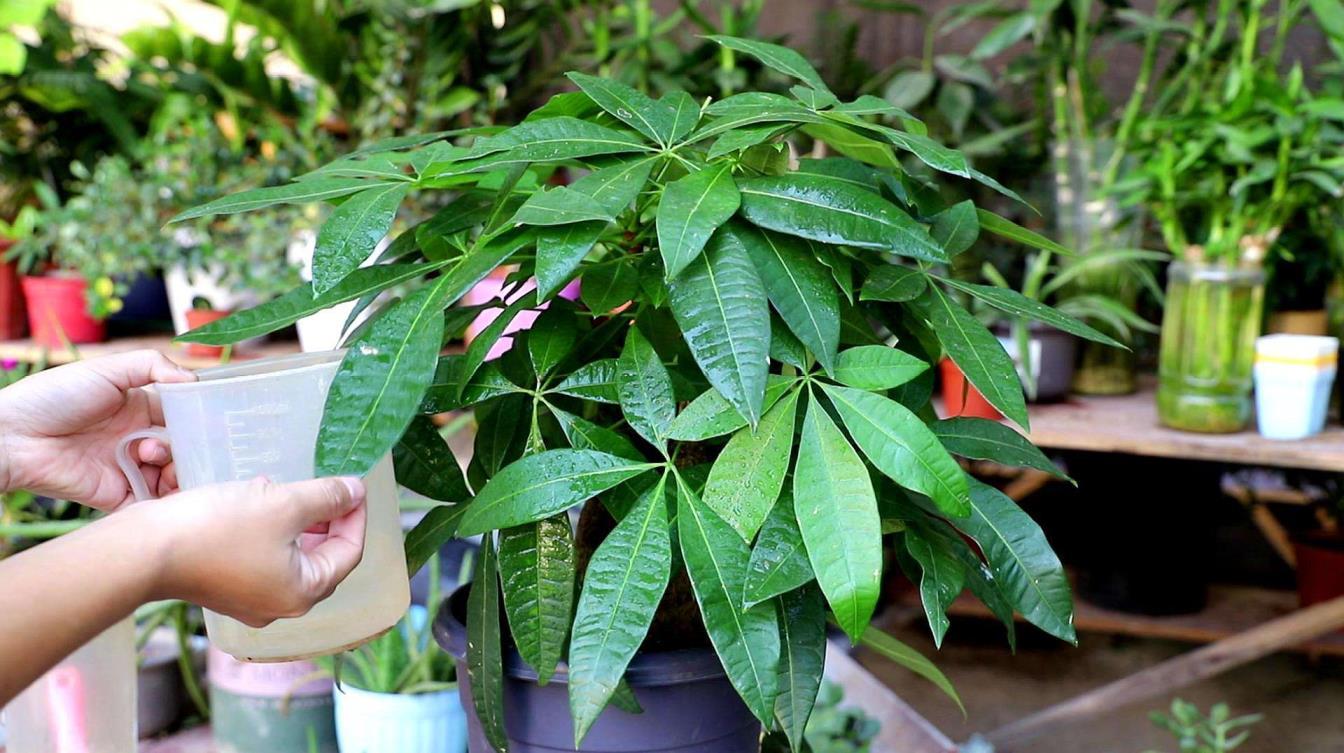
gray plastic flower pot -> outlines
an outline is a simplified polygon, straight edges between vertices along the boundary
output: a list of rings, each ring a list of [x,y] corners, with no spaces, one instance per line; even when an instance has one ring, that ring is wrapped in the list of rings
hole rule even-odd
[[[595,722],[578,751],[608,753],[658,753],[672,751],[707,753],[757,753],[760,749],[761,727],[730,684],[715,653],[711,649],[640,653],[629,665],[625,677],[644,711],[640,714],[628,714],[610,705]],[[505,648],[504,720],[511,753],[538,753],[575,750],[568,700],[567,679],[564,664],[546,686],[537,685],[535,671],[511,648]],[[494,753],[495,749],[487,742],[471,700],[471,689],[465,666],[467,643],[465,619],[468,587],[464,585],[443,603],[434,625],[434,635],[441,646],[456,658],[461,698],[468,717],[469,753]]]

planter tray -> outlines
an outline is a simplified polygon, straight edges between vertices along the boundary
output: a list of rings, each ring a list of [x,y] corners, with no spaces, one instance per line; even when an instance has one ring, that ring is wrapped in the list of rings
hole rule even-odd
[[[104,342],[50,350],[35,344],[31,339],[0,341],[0,360],[9,360],[32,364],[58,365],[82,359],[115,354],[141,349],[152,349],[160,351],[182,366],[193,369],[215,366],[221,363],[219,358],[188,355],[183,345],[174,343],[169,335],[146,335],[114,339]],[[233,360],[278,356],[300,352],[298,343],[293,341],[268,342],[242,348],[232,355]]]
[[[1056,449],[1122,453],[1144,456],[1220,462],[1240,465],[1267,466],[1336,472],[1344,472],[1344,427],[1331,425],[1321,434],[1304,440],[1281,441],[1262,438],[1253,428],[1234,434],[1201,434],[1178,431],[1160,426],[1157,420],[1154,379],[1141,379],[1141,389],[1132,395],[1105,397],[1072,396],[1064,403],[1030,406],[1031,431],[1029,437],[1037,446]]]

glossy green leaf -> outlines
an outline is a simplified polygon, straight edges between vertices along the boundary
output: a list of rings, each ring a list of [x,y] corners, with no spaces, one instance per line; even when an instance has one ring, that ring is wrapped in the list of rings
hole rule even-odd
[[[587,501],[598,494],[655,466],[592,450],[554,449],[527,456],[506,466],[483,487],[473,501],[460,526],[460,535],[467,536],[537,521]]]
[[[500,631],[499,602],[499,585],[493,536],[486,536],[482,543],[471,589],[468,596],[467,623],[468,642],[466,662],[475,712],[488,741],[498,753],[508,753],[508,741],[504,723],[503,653]]]
[[[516,646],[523,659],[537,671],[539,685],[546,685],[564,654],[572,615],[575,584],[575,547],[567,514],[559,514],[535,522],[505,529],[500,532],[498,552],[506,614]]]
[[[922,294],[910,303],[926,320],[936,334],[947,354],[971,383],[992,405],[1021,426],[1026,427],[1029,421],[1021,383],[1014,364],[997,338],[972,315],[935,286],[928,286]]]
[[[713,119],[700,127],[686,140],[693,143],[715,136],[766,123],[800,124],[826,122],[822,116],[790,99],[779,95],[756,92],[747,92],[713,102],[704,112]]]
[[[780,656],[780,637],[774,606],[766,603],[745,610],[739,606],[750,554],[747,546],[732,528],[702,502],[678,475],[678,504],[677,517],[678,537],[683,558],[707,632],[729,678],[741,698],[763,724],[771,724],[778,687],[778,667]]]
[[[953,685],[941,671],[929,660],[914,649],[895,638],[873,627],[869,627],[860,639],[861,644],[885,658],[909,670],[931,682],[957,704],[958,708],[965,714],[965,708]]]
[[[393,457],[396,479],[399,484],[420,495],[444,502],[463,502],[471,496],[457,460],[431,420],[425,416],[417,416],[411,422],[393,450]]]
[[[825,605],[821,592],[812,585],[782,595],[778,602],[781,648],[779,668],[779,692],[775,704],[775,716],[790,742],[792,752],[799,753],[805,744],[804,732],[820,689],[824,669],[826,646],[826,628]]]
[[[939,421],[930,427],[950,453],[963,457],[978,460],[990,460],[1004,465],[1030,468],[1046,472],[1059,478],[1072,481],[1040,450],[1019,432],[999,422],[976,417],[955,417]]]
[[[829,270],[819,261],[806,242],[793,237],[744,227],[738,234],[765,287],[770,302],[796,336],[813,354],[828,372],[834,367],[840,327],[839,300]]]
[[[791,591],[815,579],[812,568],[798,524],[791,489],[785,489],[763,524],[755,546],[752,550],[744,585],[744,605],[750,607]]]
[[[216,345],[226,345],[275,331],[291,324],[306,316],[338,304],[373,294],[441,268],[442,264],[390,264],[372,266],[355,270],[337,285],[322,295],[315,296],[311,284],[302,285],[272,300],[210,323],[179,336],[182,341]]]
[[[730,404],[754,426],[760,420],[769,363],[770,315],[764,287],[744,248],[744,243],[731,225],[715,234],[704,254],[673,280],[670,289],[670,307],[695,360],[708,380]]]
[[[891,146],[886,143],[865,136],[841,125],[830,123],[805,125],[803,129],[806,134],[828,145],[837,153],[861,162],[890,170],[901,170],[900,163]]]
[[[966,574],[960,562],[949,552],[941,550],[934,541],[927,540],[920,535],[918,528],[908,528],[903,537],[906,550],[919,565],[921,572],[919,584],[921,600],[936,646],[940,648],[949,626],[946,610],[960,594],[965,586]]]
[[[1071,250],[1038,233],[1027,229],[995,214],[982,209],[977,209],[980,227],[984,230],[998,236],[1030,247],[1055,253],[1066,256],[1074,255]]]
[[[694,399],[674,419],[668,431],[668,438],[680,441],[700,441],[732,433],[748,425],[748,421],[712,387]],[[768,411],[783,394],[796,382],[796,378],[777,375],[768,375],[763,410]]]
[[[491,351],[496,346],[516,317],[525,310],[536,306],[536,296],[533,290],[516,297],[492,320],[479,332],[468,346],[461,360],[461,364],[457,375],[459,380],[459,394],[464,393],[468,382],[485,362]]]
[[[645,712],[640,704],[633,690],[626,680],[622,679],[617,685],[610,699],[610,705],[624,712],[637,715]]]
[[[635,297],[639,289],[639,275],[633,264],[622,261],[614,263],[590,266],[584,275],[582,287],[580,293],[581,299],[591,312],[598,314],[606,314],[626,304]]]
[[[632,327],[628,332],[622,353],[617,363],[616,383],[620,404],[630,427],[655,446],[663,447],[667,431],[675,415],[676,405],[671,379],[659,355],[637,327]]]
[[[570,444],[575,450],[594,450],[638,461],[644,460],[643,456],[625,436],[611,429],[596,424],[552,406],[551,410]]]
[[[670,145],[678,125],[678,113],[669,104],[652,99],[643,93],[616,81],[571,71],[567,76],[573,82],[604,110],[651,139],[665,146]]]
[[[827,94],[831,93],[813,66],[799,53],[787,47],[756,40],[724,35],[710,35],[708,38],[730,49],[753,56],[766,66],[799,80],[818,91]]]
[[[425,414],[435,414],[461,409],[501,396],[520,393],[522,389],[508,380],[495,363],[484,364],[467,383],[464,390],[461,377],[465,357],[461,355],[441,356],[433,378],[426,390],[418,410]]]
[[[972,59],[982,61],[994,57],[1026,38],[1036,27],[1036,15],[1030,12],[1020,12],[1009,16],[1001,21],[982,37],[969,54]]]
[[[414,576],[436,552],[456,534],[458,524],[466,509],[466,504],[434,506],[405,536],[405,551],[409,576]]]
[[[947,256],[925,228],[894,204],[869,191],[858,189],[846,182],[822,175],[797,173],[787,176],[771,176],[740,180],[738,184],[741,195],[741,213],[744,218],[760,227],[833,245],[845,245],[884,251],[927,261],[946,262]]]
[[[855,640],[862,634],[873,613],[880,590],[882,563],[881,526],[873,487],[866,466],[815,398],[807,406],[793,479],[793,497],[798,524],[814,573],[842,629]]]
[[[943,248],[949,257],[954,257],[970,249],[979,236],[980,225],[974,202],[966,200],[952,206],[935,215],[930,230],[932,236]]]
[[[670,183],[665,189],[657,209],[656,222],[659,246],[668,279],[674,278],[699,256],[715,230],[732,216],[739,208],[739,194],[731,174],[731,164],[724,162],[712,165]]]
[[[864,390],[879,391],[895,388],[917,377],[929,368],[929,364],[905,352],[892,347],[877,345],[869,345],[848,348],[840,353],[834,372],[835,379],[844,385]]]
[[[1096,342],[1116,348],[1125,348],[1123,344],[1089,326],[1081,321],[1025,296],[1011,289],[968,283],[953,279],[944,279],[945,283],[952,287],[963,291],[996,308],[1009,313],[1042,322],[1062,331]]]
[[[794,124],[769,123],[764,125],[745,127],[725,132],[713,143],[707,153],[707,158],[712,159],[770,141],[774,137],[785,133],[794,128]]]
[[[928,277],[924,272],[915,268],[897,265],[883,265],[871,270],[861,289],[860,300],[867,301],[871,300],[893,302],[905,302],[917,298],[927,285]]]
[[[918,107],[932,91],[937,82],[936,77],[932,72],[920,70],[918,71],[907,71],[897,74],[887,85],[883,93],[887,101],[899,108],[910,109]]]
[[[672,555],[664,478],[641,496],[638,502],[594,552],[586,571],[574,621],[573,636],[569,651],[569,697],[571,714],[575,722],[575,748],[610,700],[629,663],[642,644],[670,579]]]
[[[614,404],[619,402],[618,377],[618,359],[600,359],[588,363],[573,372],[554,387],[550,391],[581,399]]]
[[[675,113],[670,141],[677,141],[693,131],[698,123],[701,115],[701,107],[692,96],[685,91],[675,90],[665,94],[659,101],[671,107]]]
[[[797,401],[797,391],[789,393],[765,414],[756,428],[744,427],[735,433],[719,454],[712,467],[702,495],[703,502],[736,530],[747,543],[752,540],[777,500],[784,483],[792,452]]]
[[[902,486],[931,497],[942,512],[953,517],[965,517],[970,511],[970,503],[965,474],[926,424],[901,404],[881,395],[850,388],[824,385],[824,389],[856,443],[874,467]]]
[[[421,288],[382,314],[349,348],[332,382],[325,404],[323,420],[318,433],[315,464],[316,476],[364,475],[391,450],[416,414],[423,395],[435,372],[443,330],[443,290],[447,276]]]
[[[956,525],[979,544],[995,578],[1016,608],[1028,621],[1050,634],[1070,642],[1077,642],[1073,622],[1073,602],[1069,583],[1062,566],[1040,527],[1013,501],[995,488],[970,478],[972,516],[956,521]]]
[[[601,203],[584,193],[563,186],[544,190],[540,190],[530,196],[524,204],[514,214],[510,222],[517,225],[553,226],[592,221],[610,222],[614,217]]]
[[[809,370],[814,360],[807,352],[804,346],[782,321],[772,316],[771,339],[769,353],[771,359],[790,366],[801,371]]]
[[[354,178],[334,178],[321,180],[310,180],[277,186],[254,189],[232,194],[206,203],[180,213],[170,220],[169,224],[206,216],[246,212],[281,204],[304,204],[332,199],[362,191],[380,185],[376,182]]]
[[[820,91],[800,85],[796,85],[790,88],[790,93],[804,105],[815,110],[827,109],[839,104],[839,100],[833,93]]]
[[[511,128],[496,136],[479,138],[472,146],[469,158],[489,157],[487,161],[493,167],[522,162],[544,162],[607,154],[646,150],[652,149],[635,135],[576,118],[563,116],[525,122]]]
[[[535,270],[539,300],[545,301],[561,289],[569,280],[582,261],[605,231],[610,223],[606,221],[589,221],[548,228],[539,231],[537,235],[537,252]]]
[[[572,307],[568,306],[553,305],[539,316],[527,332],[526,341],[529,355],[534,371],[539,378],[547,376],[556,366],[573,352],[579,334]]]
[[[363,264],[373,252],[378,243],[387,235],[398,208],[409,187],[403,183],[377,185],[355,194],[334,210],[320,228],[317,236],[313,262],[313,289],[315,296],[325,293]]]
[[[608,163],[573,182],[569,187],[574,191],[588,195],[606,209],[610,215],[616,216],[629,207],[646,187],[648,176],[659,159],[660,155],[639,155],[631,157],[624,157],[613,163]]]

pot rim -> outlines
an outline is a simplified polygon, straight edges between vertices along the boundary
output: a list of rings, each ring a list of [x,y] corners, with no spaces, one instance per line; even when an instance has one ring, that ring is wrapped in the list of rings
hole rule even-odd
[[[718,657],[712,648],[651,652],[638,651],[626,669],[625,678],[630,685],[638,687],[651,687],[673,685],[723,678],[726,674]],[[434,622],[433,633],[440,646],[459,661],[465,661],[467,645],[466,627],[457,614],[465,614],[470,584],[463,584],[443,601]],[[514,647],[504,649],[504,670],[509,678],[536,682],[538,676],[534,668],[527,664]],[[567,684],[568,672],[567,665],[562,661],[549,682]]]
[[[451,697],[456,698],[459,693],[459,684],[455,681],[450,688],[422,693],[386,693],[366,690],[347,683],[333,684],[332,692],[334,697],[340,695],[367,697],[391,700],[400,699],[422,702],[432,699],[436,701]]]

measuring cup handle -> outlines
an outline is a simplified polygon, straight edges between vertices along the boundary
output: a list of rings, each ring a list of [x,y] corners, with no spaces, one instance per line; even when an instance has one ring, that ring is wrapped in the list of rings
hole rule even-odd
[[[155,439],[169,445],[167,429],[159,428],[150,428],[130,433],[121,438],[115,449],[115,457],[118,465],[130,483],[135,499],[139,501],[153,498],[137,461],[130,456],[131,445],[138,441],[146,439]]]

